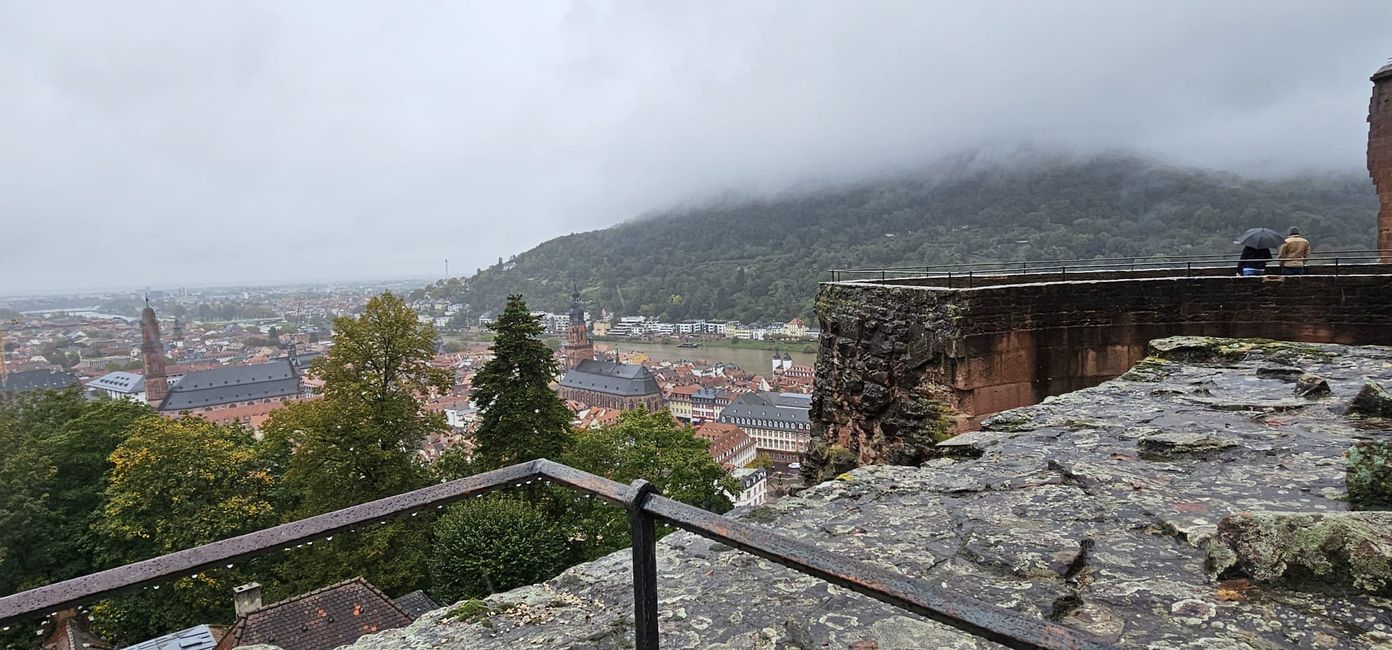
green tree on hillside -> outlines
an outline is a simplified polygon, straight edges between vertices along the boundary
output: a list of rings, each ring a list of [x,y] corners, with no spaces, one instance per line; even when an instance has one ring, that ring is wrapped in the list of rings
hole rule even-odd
[[[557,373],[557,367],[552,351],[542,340],[543,329],[538,318],[532,316],[521,296],[509,296],[506,308],[490,328],[495,334],[492,357],[474,377],[472,397],[480,409],[480,423],[475,435],[475,468],[487,470],[538,458],[560,458],[569,444],[572,415],[550,386]]]
[[[826,269],[1079,258],[1145,257],[1157,254],[1239,254],[1231,239],[1246,228],[1302,226],[1318,250],[1372,249],[1377,201],[1365,174],[1314,175],[1262,181],[1121,155],[1078,158],[1040,156],[1035,160],[1001,164],[949,164],[904,175],[750,200],[721,201],[632,220],[606,229],[554,238],[516,256],[509,264],[489,267],[448,291],[453,302],[467,303],[480,312],[499,308],[510,293],[525,293],[534,308],[564,311],[574,280],[580,282],[587,304],[626,315],[638,313],[670,320],[690,318],[785,321],[796,315],[809,318],[818,281],[829,279]]]

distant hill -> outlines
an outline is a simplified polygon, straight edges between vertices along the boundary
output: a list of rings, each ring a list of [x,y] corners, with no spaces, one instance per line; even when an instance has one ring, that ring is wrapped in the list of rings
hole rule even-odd
[[[1178,254],[1234,253],[1231,238],[1248,227],[1300,225],[1318,250],[1373,248],[1377,201],[1369,180],[1361,174],[1300,176],[1274,180],[1251,180],[1227,173],[1176,167],[1135,157],[1038,158],[1032,162],[943,166],[923,173],[759,199],[721,202],[649,216],[606,229],[554,238],[470,278],[453,279],[417,291],[470,304],[472,316],[501,307],[508,293],[523,293],[532,308],[560,311],[568,306],[572,282],[579,283],[587,307],[670,319],[703,318],[778,321],[810,314],[817,281],[827,279],[828,268]]]

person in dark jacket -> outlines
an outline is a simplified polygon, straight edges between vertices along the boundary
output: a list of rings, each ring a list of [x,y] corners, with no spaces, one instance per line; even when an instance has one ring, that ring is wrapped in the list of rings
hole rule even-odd
[[[1266,264],[1272,257],[1270,250],[1265,248],[1257,248],[1246,246],[1241,253],[1237,274],[1245,276],[1257,276],[1265,274]]]

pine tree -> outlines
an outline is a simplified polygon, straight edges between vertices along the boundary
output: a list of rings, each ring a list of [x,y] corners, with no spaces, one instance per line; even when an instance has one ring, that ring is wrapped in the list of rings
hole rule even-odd
[[[541,340],[543,329],[538,318],[532,315],[520,295],[511,295],[502,314],[490,327],[494,332],[493,358],[475,375],[473,398],[481,411],[481,422],[476,432],[475,467],[486,470],[539,458],[559,458],[569,446],[571,414],[549,384],[555,378],[557,366],[551,350]]]

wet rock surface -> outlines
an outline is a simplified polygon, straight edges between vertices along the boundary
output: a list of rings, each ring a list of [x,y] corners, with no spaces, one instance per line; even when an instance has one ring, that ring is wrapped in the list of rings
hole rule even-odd
[[[1301,517],[1346,513],[1345,452],[1356,443],[1392,438],[1378,423],[1345,415],[1349,403],[1367,381],[1392,383],[1392,348],[1320,346],[1244,350],[1188,363],[1151,358],[1140,373],[988,419],[985,428],[944,443],[951,451],[918,467],[866,466],[765,507],[737,511],[734,516],[934,585],[948,587],[1033,617],[1050,619],[1115,640],[1123,648],[1371,648],[1392,645],[1392,600],[1385,598],[1378,551],[1361,558],[1366,576],[1324,580],[1287,569],[1300,562],[1265,562],[1248,553],[1244,574],[1235,553],[1226,567],[1209,558],[1243,518],[1226,517],[1248,511],[1295,532]],[[988,648],[997,646],[687,533],[675,533],[659,542],[660,625],[663,649]],[[355,645],[362,650],[445,647],[614,649],[631,647],[632,598],[628,555],[626,551],[570,570],[553,581],[492,596],[465,616],[450,616],[451,607],[428,614],[407,628],[366,636]],[[1305,372],[1321,376],[1332,392],[1319,400],[1292,397],[1292,382]],[[1358,525],[1374,538],[1387,532],[1379,513]],[[1321,543],[1299,560],[1319,567]],[[1258,372],[1276,366],[1296,368],[1300,372]]]

